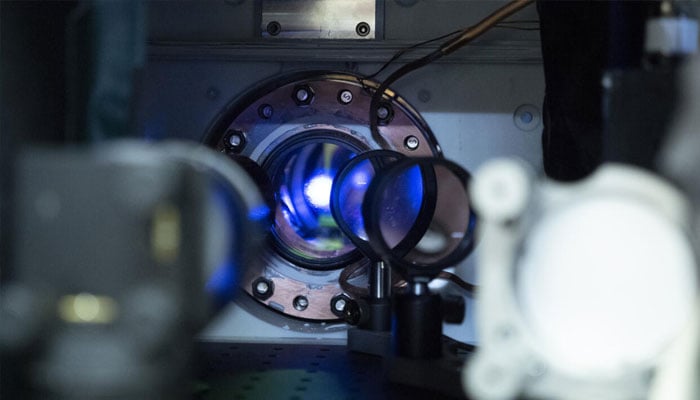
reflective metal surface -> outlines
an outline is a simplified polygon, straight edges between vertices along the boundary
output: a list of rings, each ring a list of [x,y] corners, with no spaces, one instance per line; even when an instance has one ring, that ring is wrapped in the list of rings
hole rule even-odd
[[[263,37],[271,38],[336,39],[373,39],[377,37],[376,30],[378,25],[376,0],[303,0],[299,1],[277,0],[263,0],[262,5],[262,19],[261,28]]]

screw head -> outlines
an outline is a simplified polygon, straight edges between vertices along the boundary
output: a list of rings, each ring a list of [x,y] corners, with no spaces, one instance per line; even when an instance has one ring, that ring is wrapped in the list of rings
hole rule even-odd
[[[338,299],[334,305],[334,310],[338,311],[339,312],[343,312],[343,311],[347,304],[346,300],[341,298],[342,299]]]
[[[356,25],[356,32],[358,36],[364,37],[370,34],[371,29],[369,24],[365,22],[361,22]]]
[[[407,137],[406,137],[404,141],[404,145],[407,149],[412,151],[416,150],[419,146],[420,142],[418,138],[415,136],[411,135]]]
[[[390,104],[386,103],[381,103],[377,108],[377,117],[379,125],[387,125],[393,118],[394,114],[393,109]]]
[[[277,21],[272,21],[267,24],[266,29],[267,33],[272,36],[276,36],[280,34],[282,29],[282,28],[279,22]]]
[[[263,295],[267,293],[268,292],[270,288],[268,283],[264,281],[261,281],[257,283],[255,287],[256,292]]]
[[[307,101],[309,97],[309,92],[302,88],[296,92],[295,96],[299,102],[305,102]]]
[[[274,291],[274,283],[270,280],[263,277],[258,277],[252,284],[252,289],[253,295],[257,298],[261,300],[265,300],[269,298],[273,295]]]
[[[310,105],[313,99],[314,93],[311,87],[307,85],[302,85],[294,88],[292,97],[296,104],[300,106]]]
[[[340,318],[345,318],[345,314],[348,308],[354,301],[344,293],[335,296],[332,298],[330,304],[331,312],[335,315]]]
[[[227,131],[225,139],[225,144],[228,149],[237,153],[241,151],[245,147],[246,143],[246,137],[244,131],[234,129]]]
[[[303,311],[308,307],[309,303],[308,299],[304,296],[302,295],[298,295],[300,296],[295,297],[293,301],[293,305],[295,309],[299,311]]]
[[[342,320],[351,325],[358,325],[362,319],[363,315],[362,306],[355,300],[343,293],[335,296],[331,300],[330,307],[332,313]]]
[[[347,90],[341,90],[339,93],[338,97],[338,101],[342,104],[347,105],[351,103],[353,99],[353,93],[349,90],[345,89]]]
[[[531,131],[535,129],[540,125],[541,115],[539,110],[536,106],[529,104],[523,104],[516,109],[513,115],[514,123],[519,130],[526,131]]]
[[[272,106],[268,104],[262,104],[258,109],[258,113],[261,118],[265,119],[269,119],[273,116],[274,112],[274,110]]]
[[[528,124],[534,119],[534,115],[533,117],[532,113],[526,111],[521,114],[520,117],[521,122]]]

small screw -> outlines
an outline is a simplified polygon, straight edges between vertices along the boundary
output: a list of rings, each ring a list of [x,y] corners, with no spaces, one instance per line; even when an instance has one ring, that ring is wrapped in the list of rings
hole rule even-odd
[[[404,141],[404,145],[407,149],[412,151],[417,149],[419,146],[419,139],[415,136],[412,135],[407,137]]]
[[[274,284],[271,280],[261,277],[252,282],[252,287],[254,296],[262,300],[265,300],[271,297],[274,291]]]
[[[263,295],[267,293],[269,291],[270,287],[268,283],[264,281],[261,281],[257,283],[255,288],[256,292]]]
[[[293,94],[293,98],[297,105],[301,106],[308,105],[312,102],[314,93],[312,89],[308,85],[299,86],[295,87]]]
[[[240,152],[244,148],[246,144],[246,140],[245,133],[239,130],[229,130],[227,133],[227,137],[225,141],[226,146],[231,150],[235,152]]]
[[[361,22],[356,25],[356,32],[359,36],[363,37],[367,36],[370,32],[370,25],[365,22]]]
[[[280,33],[281,33],[282,28],[279,22],[275,21],[272,21],[267,24],[266,31],[272,36],[276,36]]]
[[[334,296],[331,300],[330,304],[332,313],[340,318],[344,318],[344,316],[346,309],[353,300],[348,297],[348,296],[344,294],[339,294],[341,295]]]
[[[347,303],[346,304],[346,300],[342,299],[340,299],[335,303],[334,308],[335,310],[341,312],[343,311]]]
[[[387,102],[378,106],[377,111],[378,124],[382,125],[386,125],[392,120],[393,116],[393,110]]]
[[[295,96],[299,102],[305,102],[307,101],[309,97],[309,92],[302,88],[296,92]]]
[[[539,109],[535,106],[528,104],[523,104],[516,109],[513,116],[516,127],[523,131],[531,131],[540,125],[541,118]]]
[[[307,308],[309,304],[308,300],[305,296],[301,296],[301,295],[294,298],[293,303],[294,308],[299,311],[303,311]]]
[[[258,113],[261,118],[265,119],[269,119],[273,116],[274,110],[272,106],[268,104],[262,104],[258,109]]]
[[[351,103],[353,99],[353,93],[349,90],[341,90],[338,95],[338,101],[342,104],[347,105]]]

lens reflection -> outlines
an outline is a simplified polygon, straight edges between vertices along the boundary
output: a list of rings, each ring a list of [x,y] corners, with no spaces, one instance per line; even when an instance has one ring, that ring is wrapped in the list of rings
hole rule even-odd
[[[369,191],[362,210],[368,223],[368,234],[377,252],[411,276],[430,276],[449,266],[453,266],[467,256],[473,245],[473,234],[476,218],[472,211],[467,189],[469,174],[456,164],[445,159],[407,159],[395,164],[378,176]]]
[[[340,167],[355,156],[355,151],[349,147],[334,143],[313,141],[291,146],[276,158],[276,167],[270,173],[276,200],[275,222],[272,231],[283,245],[282,250],[293,257],[307,262],[330,264],[353,250],[354,246],[338,227],[330,211],[330,201],[333,179]]]
[[[457,250],[467,234],[471,234],[472,216],[469,199],[464,182],[450,170],[441,165],[434,165],[431,172],[436,177],[437,187],[437,192],[435,210],[427,229],[414,249],[403,258],[413,264],[431,264],[439,262]],[[381,233],[386,237],[385,232]]]
[[[366,256],[372,259],[379,258],[368,243],[364,220],[362,213],[362,205],[369,186],[372,180],[377,173],[396,161],[405,157],[400,153],[388,150],[373,150],[361,154],[351,160],[340,170],[333,183],[332,204],[332,212],[339,226],[360,250]]]
[[[395,249],[410,233],[417,233],[414,228],[423,202],[423,177],[419,166],[414,166],[406,169],[389,181],[385,187],[378,195],[379,225],[381,233],[385,242],[390,248]]]
[[[337,187],[339,199],[339,212],[343,222],[347,225],[351,234],[363,240],[367,241],[367,236],[364,227],[364,223],[361,212],[361,207],[367,187],[374,173],[374,168],[370,160],[364,160],[356,165],[343,180],[337,183]]]

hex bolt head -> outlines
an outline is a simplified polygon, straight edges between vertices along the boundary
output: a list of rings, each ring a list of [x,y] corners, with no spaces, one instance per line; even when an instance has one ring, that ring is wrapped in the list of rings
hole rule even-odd
[[[246,136],[244,132],[236,129],[228,130],[225,137],[225,146],[230,150],[237,153],[243,150],[246,144]]]
[[[298,90],[295,95],[296,99],[300,102],[304,102],[308,101],[309,96],[310,96],[308,92],[303,88],[302,88]]]
[[[295,297],[293,301],[293,306],[296,310],[301,311],[303,311],[308,308],[309,303],[308,298],[302,295],[298,295],[300,296]]]
[[[260,281],[256,284],[255,289],[256,293],[262,294],[263,295],[269,292],[270,287],[268,283],[264,281]]]
[[[261,118],[266,119],[271,119],[274,113],[274,110],[272,106],[268,104],[262,104],[258,109],[258,114]]]
[[[341,90],[338,95],[338,101],[342,104],[347,105],[351,103],[353,99],[353,94],[350,90],[344,89],[346,90]]]
[[[337,312],[338,311],[342,312],[344,309],[347,303],[346,300],[342,299],[340,299],[335,303],[334,308]]]
[[[261,300],[266,300],[272,296],[274,292],[274,282],[264,277],[260,277],[255,280],[252,284],[252,289],[253,295],[257,298]]]
[[[344,318],[346,309],[350,304],[355,301],[351,299],[351,298],[344,294],[340,294],[333,297],[330,303],[331,312],[335,315],[340,318]]]
[[[379,125],[386,125],[393,119],[394,113],[392,106],[388,103],[381,103],[377,109],[377,117]]]
[[[350,298],[350,297],[343,293],[344,294],[337,295],[332,298],[330,304],[331,312],[339,318],[351,325],[358,325],[362,317],[362,311],[357,301]]]
[[[302,106],[309,105],[313,101],[314,93],[310,86],[306,85],[295,86],[292,97],[295,102],[298,106]]]
[[[407,149],[412,151],[416,150],[419,146],[420,142],[418,138],[415,136],[411,135],[407,137],[406,137],[404,141],[404,145]]]

